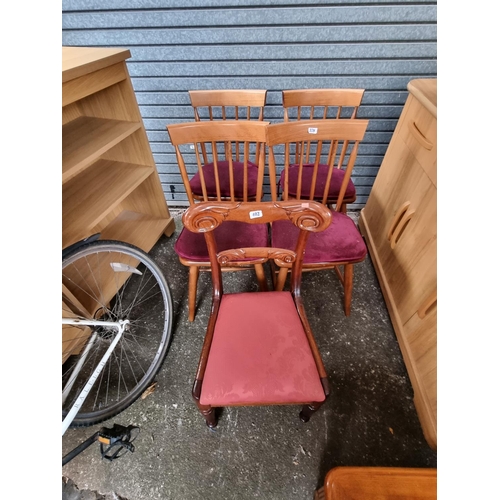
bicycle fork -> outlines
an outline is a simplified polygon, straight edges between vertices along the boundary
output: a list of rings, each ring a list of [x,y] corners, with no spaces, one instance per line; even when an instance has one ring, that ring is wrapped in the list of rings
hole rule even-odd
[[[66,432],[75,416],[80,409],[114,349],[121,338],[127,326],[131,322],[128,320],[120,320],[116,322],[93,320],[85,320],[69,318],[62,318],[62,324],[78,326],[78,325],[89,326],[99,326],[117,329],[117,334],[110,345],[75,402],[62,423],[62,436]],[[82,367],[89,352],[96,339],[97,333],[94,331],[79,361],[72,372],[70,377],[63,391],[62,397],[64,401],[69,393],[79,372]]]

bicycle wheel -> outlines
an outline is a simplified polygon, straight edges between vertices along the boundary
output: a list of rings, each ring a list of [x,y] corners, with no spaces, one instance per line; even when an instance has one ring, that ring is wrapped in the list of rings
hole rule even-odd
[[[147,253],[132,245],[122,242],[102,240],[83,245],[64,257],[62,263],[63,317],[107,321],[129,320],[127,326],[71,424],[72,427],[92,425],[113,417],[132,404],[149,386],[162,365],[171,339],[172,321],[172,300],[168,284],[160,269]],[[63,420],[77,399],[96,367],[118,332],[116,328],[97,326],[63,326],[62,355]]]

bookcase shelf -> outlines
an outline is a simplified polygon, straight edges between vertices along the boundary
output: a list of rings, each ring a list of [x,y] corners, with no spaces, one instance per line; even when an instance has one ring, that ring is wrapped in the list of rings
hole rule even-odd
[[[175,231],[175,225],[167,205],[125,61],[131,56],[128,49],[104,48],[62,47],[62,248],[99,231],[103,238],[125,241],[149,251],[162,234],[169,236]]]

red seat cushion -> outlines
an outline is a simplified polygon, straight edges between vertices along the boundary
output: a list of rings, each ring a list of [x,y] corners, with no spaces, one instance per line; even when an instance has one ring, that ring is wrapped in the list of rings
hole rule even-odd
[[[222,197],[230,197],[229,161],[219,161],[217,164],[221,194]],[[244,190],[244,163],[235,161],[233,163],[234,189],[235,197],[239,198],[243,198]],[[250,198],[256,196],[256,192],[258,179],[258,166],[251,162],[247,162],[247,196]],[[215,171],[213,162],[202,166],[208,196],[213,197],[217,197],[215,178]],[[199,171],[190,179],[190,187],[194,194],[198,196],[203,196],[202,186]]]
[[[230,294],[223,295],[218,316],[201,391],[200,404],[216,406],[256,404],[286,404],[318,402],[325,400],[325,395],[309,344],[290,293],[273,291]]]
[[[338,196],[345,173],[343,169],[333,168],[328,195],[328,199],[335,200]],[[309,199],[312,180],[314,169],[314,164],[304,164],[302,173],[301,198]],[[324,192],[329,166],[319,163],[314,194],[314,199],[322,199]],[[299,168],[299,164],[292,164],[289,168],[288,194],[293,197],[297,197],[297,191]],[[351,179],[349,180],[344,198],[355,198],[356,194],[355,186]],[[281,172],[279,183],[282,191],[284,191],[285,171]]]
[[[362,260],[367,254],[367,249],[363,239],[353,220],[348,215],[332,210],[332,222],[324,231],[310,234],[307,243],[303,261],[304,265],[318,263],[330,263]],[[299,229],[289,221],[276,221],[272,223],[271,240],[272,246],[289,249],[295,249]]]
[[[235,248],[254,247],[267,247],[269,243],[268,228],[268,224],[247,224],[242,222],[228,221],[215,229],[214,233],[217,244],[218,251],[221,251]],[[203,233],[195,233],[183,228],[174,245],[174,250],[179,257],[189,260],[205,262],[209,262],[208,248]]]

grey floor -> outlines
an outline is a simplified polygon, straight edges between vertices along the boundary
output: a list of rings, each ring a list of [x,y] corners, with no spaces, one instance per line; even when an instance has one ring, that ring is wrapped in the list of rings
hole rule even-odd
[[[123,499],[132,500],[260,499],[279,500],[312,500],[316,488],[320,487],[328,470],[336,466],[437,467],[437,456],[424,439],[415,410],[411,385],[370,258],[355,267],[352,314],[345,318],[342,308],[342,289],[333,271],[305,273],[303,277],[303,295],[309,319],[330,378],[331,394],[324,406],[305,425],[300,421],[297,407],[278,407],[228,408],[223,411],[216,431],[209,431],[191,398],[191,389],[210,308],[211,283],[209,274],[202,274],[199,283],[197,316],[191,324],[187,319],[187,269],[180,264],[172,246],[182,224],[176,216],[177,230],[171,238],[162,237],[151,252],[162,268],[171,286],[175,312],[172,343],[164,365],[158,376],[156,390],[104,425],[138,425],[141,430],[136,442],[136,450],[111,463],[102,460],[96,443],[62,467],[63,500]],[[100,428],[96,426],[84,429],[69,429],[62,439],[63,456]],[[252,272],[225,273],[225,285],[228,291],[256,287]],[[349,213],[356,220],[358,213]]]

